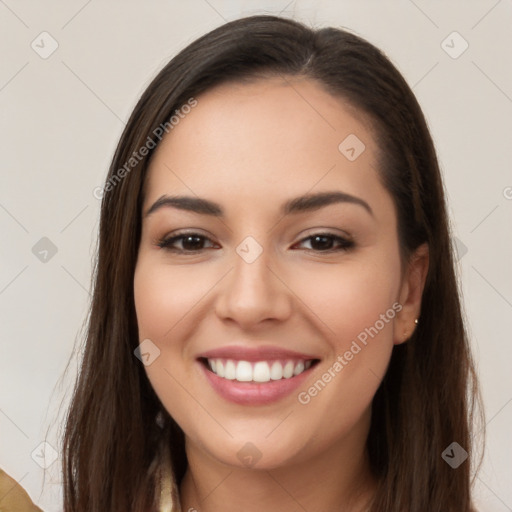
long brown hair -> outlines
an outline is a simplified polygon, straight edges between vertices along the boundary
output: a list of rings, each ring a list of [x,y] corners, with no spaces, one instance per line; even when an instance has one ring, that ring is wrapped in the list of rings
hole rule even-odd
[[[423,113],[406,81],[382,52],[362,38],[337,28],[311,29],[295,21],[272,16],[254,16],[230,22],[197,39],[177,55],[159,73],[140,98],[124,130],[110,168],[102,198],[98,255],[95,269],[93,294],[81,367],[66,421],[63,442],[64,512],[122,511],[143,512],[155,509],[156,461],[165,443],[170,447],[173,471],[178,484],[186,469],[183,433],[161,404],[134,352],[139,343],[133,291],[133,280],[141,231],[141,210],[144,180],[153,148],[142,157],[140,151],[181,106],[215,85],[229,81],[241,82],[267,76],[304,77],[315,81],[332,94],[358,109],[371,120],[379,150],[379,173],[396,206],[400,246],[405,261],[422,242],[429,244],[430,260],[419,325],[409,342],[394,348],[389,368],[373,400],[372,421],[367,445],[371,465],[380,483],[372,508],[372,512],[470,512],[471,506],[472,415],[478,394],[461,308],[442,180],[434,147]],[[454,441],[471,456],[455,470],[443,459],[442,452]]]

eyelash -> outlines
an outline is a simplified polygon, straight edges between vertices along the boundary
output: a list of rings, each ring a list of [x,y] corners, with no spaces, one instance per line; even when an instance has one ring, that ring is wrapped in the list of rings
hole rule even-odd
[[[160,239],[156,244],[159,247],[167,251],[180,254],[197,254],[203,252],[205,248],[197,250],[189,250],[173,248],[172,246],[176,241],[184,239],[188,237],[194,237],[212,241],[207,237],[198,233],[192,232],[186,232],[184,233],[179,233],[174,236]],[[298,244],[316,237],[328,238],[338,242],[340,246],[334,249],[320,250],[308,249],[306,250],[318,253],[331,253],[347,251],[354,247],[354,242],[329,232],[318,232],[320,233],[315,233],[299,241]]]

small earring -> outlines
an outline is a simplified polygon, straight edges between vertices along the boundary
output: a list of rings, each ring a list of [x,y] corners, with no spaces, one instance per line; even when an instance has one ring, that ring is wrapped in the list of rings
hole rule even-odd
[[[165,420],[164,416],[163,411],[159,410],[157,414],[155,420],[156,418],[156,423],[161,429],[164,428],[165,424]]]
[[[417,317],[414,321],[415,324],[418,325],[419,321]]]

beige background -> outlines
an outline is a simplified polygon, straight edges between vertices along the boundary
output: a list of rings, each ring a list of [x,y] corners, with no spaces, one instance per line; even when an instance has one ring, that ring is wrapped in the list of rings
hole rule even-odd
[[[484,465],[475,483],[480,511],[512,511],[511,465],[512,385],[511,372],[512,262],[512,61],[512,0],[450,1],[230,1],[224,0],[156,1],[57,0],[45,1],[0,0],[0,116],[1,158],[0,225],[2,232],[0,278],[1,351],[0,366],[0,465],[23,485],[46,512],[61,511],[59,458],[44,471],[35,461],[51,463],[58,427],[57,413],[62,400],[61,419],[74,377],[75,362],[66,378],[60,381],[88,308],[92,256],[98,224],[99,203],[92,190],[101,185],[123,125],[141,92],[168,59],[194,39],[227,20],[254,13],[280,13],[317,25],[345,26],[383,49],[408,80],[425,112],[436,143],[444,175],[459,252],[460,274],[472,342],[482,381],[487,417],[487,450]],[[40,446],[49,428],[48,441],[44,459]],[[464,47],[465,40],[469,46],[465,52],[453,59]],[[49,57],[52,43],[59,46]]]

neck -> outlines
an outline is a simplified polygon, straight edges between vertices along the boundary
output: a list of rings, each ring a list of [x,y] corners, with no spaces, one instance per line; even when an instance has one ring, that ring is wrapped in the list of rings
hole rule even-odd
[[[204,454],[187,440],[187,454],[189,465],[180,487],[180,496],[182,511],[219,512],[258,512],[262,510],[270,512],[295,512],[307,510],[323,511],[340,510],[347,512],[366,512],[375,491],[377,482],[371,474],[368,458],[365,451],[367,428],[351,434],[334,445],[330,445],[324,450],[305,460],[270,469],[244,468],[229,466]]]

